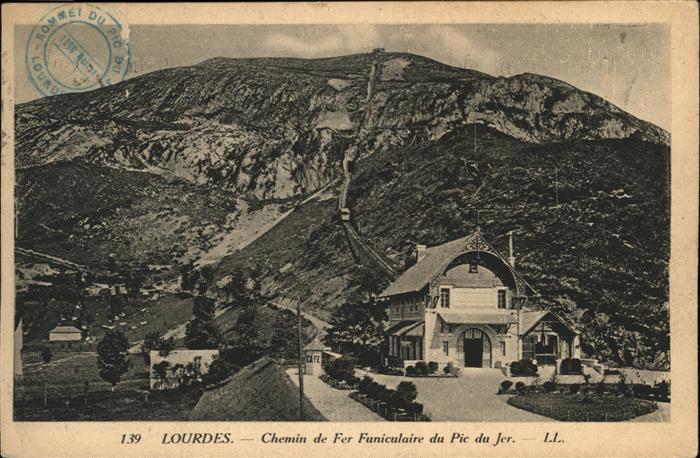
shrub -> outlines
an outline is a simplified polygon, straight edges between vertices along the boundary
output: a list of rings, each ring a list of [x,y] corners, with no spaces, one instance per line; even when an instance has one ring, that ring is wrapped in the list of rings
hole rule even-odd
[[[387,366],[392,367],[396,367],[400,368],[403,367],[403,361],[399,358],[394,356],[391,356],[387,357]]]
[[[364,376],[360,382],[359,381],[358,390],[361,394],[367,394],[367,389],[368,391],[369,385],[374,381],[368,376]]]
[[[668,400],[670,395],[670,385],[667,381],[663,381],[653,387],[653,391],[656,396],[660,399],[664,400]]]
[[[459,376],[461,372],[460,369],[455,366],[452,362],[448,362],[446,366],[444,367],[443,372],[447,375],[451,375],[457,377]]]
[[[618,394],[625,396],[629,396],[631,395],[631,391],[629,386],[626,382],[626,378],[623,373],[620,373],[619,378],[619,380],[617,384],[617,388]]]
[[[516,376],[531,376],[537,374],[537,365],[533,364],[531,360],[524,359],[519,361],[514,361],[511,365],[511,375]]]
[[[644,384],[634,384],[632,388],[634,396],[638,398],[647,399],[651,397],[653,390],[652,386]]]
[[[423,361],[417,361],[415,364],[415,372],[417,376],[427,376],[429,371],[428,368],[427,364]]]
[[[393,394],[391,401],[392,405],[397,408],[407,409],[410,404],[416,399],[417,395],[417,390],[415,384],[412,382],[406,381],[402,381],[397,387],[397,388]]]
[[[373,381],[369,383],[369,384],[366,391],[367,396],[373,399],[378,399],[378,397],[380,389],[380,385],[376,382]]]
[[[501,382],[499,390],[499,394],[503,394],[507,393],[510,388],[512,387],[513,383],[513,382],[509,380],[505,380]]]
[[[405,375],[411,377],[416,375],[416,371],[414,367],[412,366],[407,366],[405,369]]]
[[[356,377],[354,376],[355,364],[355,360],[352,358],[342,357],[334,360],[325,366],[325,372],[331,377],[340,381],[346,381],[347,383],[354,384]]]
[[[240,369],[236,365],[221,357],[216,357],[211,363],[209,367],[209,371],[205,374],[202,375],[202,382],[206,385],[212,385],[224,380]]]
[[[605,388],[604,379],[603,379],[596,384],[596,393],[599,394],[599,395],[604,393],[605,392]]]
[[[387,403],[391,403],[393,397],[395,392],[395,390],[387,388],[385,385],[380,385],[379,388],[377,395],[377,399],[380,401]]]
[[[562,361],[560,367],[561,373],[565,375],[577,375],[582,374],[582,364],[580,359],[576,358],[567,358]]]
[[[578,393],[580,388],[579,384],[574,383],[574,384],[569,385],[569,389],[570,393],[574,395]]]
[[[515,388],[518,394],[520,395],[524,395],[526,392],[526,386],[523,381],[519,381],[515,384]]]
[[[550,393],[554,391],[556,387],[556,385],[554,382],[550,381],[545,381],[542,386],[545,392]]]
[[[377,370],[379,374],[391,375],[395,375],[400,376],[404,375],[404,371],[401,368],[385,366],[380,366]]]
[[[423,412],[423,404],[417,402],[413,402],[408,406],[407,410],[409,414],[417,416],[421,415]]]
[[[429,374],[433,374],[437,372],[438,367],[438,363],[434,361],[430,361],[428,364],[428,368]]]

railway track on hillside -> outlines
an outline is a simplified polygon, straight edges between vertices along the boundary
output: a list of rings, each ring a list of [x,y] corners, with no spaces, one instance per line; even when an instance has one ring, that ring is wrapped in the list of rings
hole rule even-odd
[[[398,274],[387,260],[365,242],[352,224],[351,210],[348,205],[348,194],[352,176],[351,165],[356,157],[348,157],[347,149],[342,163],[343,177],[338,200],[338,208],[340,220],[350,249],[357,263],[368,265],[372,265],[388,279],[393,280],[397,278]],[[373,61],[368,80],[367,96],[365,102],[365,109],[362,124],[355,133],[357,149],[353,152],[355,156],[359,156],[365,130],[372,130],[372,100],[378,72],[378,67],[381,62],[378,54]]]

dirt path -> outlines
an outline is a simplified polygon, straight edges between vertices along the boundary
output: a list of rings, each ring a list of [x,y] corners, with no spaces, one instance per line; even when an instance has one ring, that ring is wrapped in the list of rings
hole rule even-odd
[[[62,362],[73,359],[88,356],[92,356],[96,354],[96,352],[81,352],[70,356],[59,359],[53,360],[48,363],[44,363],[43,361],[25,364],[23,366],[24,369],[36,366],[44,366],[44,367],[48,366],[55,365]]]
[[[312,323],[321,333],[325,333],[325,330],[331,326],[330,324],[302,310],[301,315]],[[276,302],[269,302],[269,304],[294,312],[296,315],[296,307],[290,305],[286,305]]]
[[[349,391],[335,389],[326,384],[316,376],[312,375],[304,375],[304,394],[315,407],[330,421],[355,422],[367,422],[386,421],[374,412],[363,405],[355,401],[349,397]],[[298,374],[297,369],[292,368],[285,371],[296,386],[298,386]]]

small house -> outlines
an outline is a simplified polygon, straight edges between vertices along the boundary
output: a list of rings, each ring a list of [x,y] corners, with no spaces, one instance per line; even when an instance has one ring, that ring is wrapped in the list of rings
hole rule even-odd
[[[220,352],[216,349],[198,350],[181,349],[169,352],[166,356],[161,356],[158,350],[152,350],[149,355],[150,359],[150,390],[159,390],[174,389],[194,381],[201,382],[201,376],[209,372],[210,365]]]
[[[71,325],[59,325],[49,331],[49,344],[53,347],[60,349],[70,349],[79,348],[82,337],[82,331]]]
[[[305,358],[304,373],[308,375],[318,375],[322,374],[322,359],[323,353],[326,349],[326,348],[317,336],[313,340],[304,347],[304,354]]]

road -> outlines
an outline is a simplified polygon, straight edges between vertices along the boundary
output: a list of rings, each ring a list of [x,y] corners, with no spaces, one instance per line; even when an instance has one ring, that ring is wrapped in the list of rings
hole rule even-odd
[[[369,374],[375,381],[388,387],[395,389],[401,381],[412,381],[416,386],[418,394],[417,401],[424,404],[424,412],[430,416],[433,421],[505,422],[551,422],[556,420],[510,406],[507,402],[508,396],[496,395],[500,382],[504,379],[501,371],[497,369],[469,369],[462,369],[462,375],[458,378],[439,378],[427,377],[423,378],[392,376],[377,374]],[[363,375],[361,371],[357,371],[359,376]]]
[[[325,330],[331,326],[330,324],[302,310],[301,313],[302,317],[308,320],[318,329],[323,333],[325,333]],[[296,315],[296,306],[286,305],[278,302],[274,302],[270,301],[269,304],[294,312]]]
[[[359,422],[362,421],[367,422],[386,421],[382,417],[358,402],[349,397],[350,390],[339,390],[331,387],[322,381],[318,376],[312,375],[304,375],[304,394],[314,406],[320,412],[330,421],[351,422],[355,421]],[[295,385],[298,386],[298,374],[297,369],[292,368],[285,371]]]

